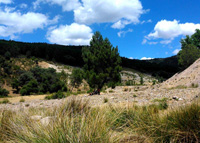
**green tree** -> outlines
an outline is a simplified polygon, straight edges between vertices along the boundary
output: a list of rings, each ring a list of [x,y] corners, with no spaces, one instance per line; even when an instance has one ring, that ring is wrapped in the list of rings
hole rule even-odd
[[[82,83],[83,77],[83,71],[80,69],[73,69],[71,76],[71,84],[73,87],[77,87]]]
[[[184,49],[181,50],[178,55],[178,59],[180,66],[184,69],[188,67],[197,60],[200,56],[200,49],[198,49],[195,45],[189,44],[187,45],[185,45]]]
[[[29,80],[28,84],[25,85],[21,88],[20,93],[22,96],[26,95],[30,95],[32,93],[38,93],[38,82],[34,79],[30,81]]]
[[[18,90],[16,92],[18,93],[19,92],[19,88],[20,84],[19,80],[15,79],[14,79],[11,84],[12,88]]]
[[[143,85],[144,83],[143,76],[140,76],[140,85]]]
[[[194,62],[200,57],[200,31],[198,28],[195,33],[193,35],[189,36],[187,35],[185,39],[181,39],[181,49],[182,49],[178,54],[178,61],[181,68],[184,69],[191,65]]]
[[[114,48],[111,44],[108,38],[103,39],[102,34],[101,36],[100,32],[96,32],[93,36],[89,47],[84,47],[82,51],[82,55],[84,63],[85,63],[84,67],[85,73],[85,77],[89,85],[93,88],[97,88],[101,89],[106,83],[111,86],[113,87],[121,80],[119,72],[120,72],[122,68],[121,69],[120,62],[121,64],[121,59],[118,52],[118,47]]]
[[[5,89],[2,89],[0,86],[0,97],[7,97],[9,93],[10,92]]]

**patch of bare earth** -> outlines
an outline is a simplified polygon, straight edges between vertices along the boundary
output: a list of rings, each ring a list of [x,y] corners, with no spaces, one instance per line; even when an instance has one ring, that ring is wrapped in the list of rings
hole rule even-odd
[[[108,104],[115,104],[125,106],[127,106],[132,103],[139,105],[147,105],[152,104],[154,99],[158,99],[167,98],[169,106],[173,107],[174,106],[180,106],[188,104],[195,100],[199,95],[200,91],[200,89],[198,88],[177,89],[173,89],[171,90],[162,88],[158,88],[151,86],[152,87],[142,86],[130,86],[126,87],[122,86],[119,86],[114,89],[108,89],[105,93],[101,93],[101,95],[96,95],[90,96],[87,94],[77,95],[76,97],[83,100],[87,100],[91,106],[100,106]],[[23,104],[19,102],[22,97],[17,97],[9,98],[9,100],[13,103],[9,104],[1,104],[0,106],[0,110],[10,109],[15,110],[22,110],[27,109],[31,107],[36,108],[45,107],[47,108],[61,105],[61,104],[65,103],[65,99],[66,100],[73,97],[71,96],[69,97],[64,99],[56,100],[44,100],[45,95],[41,95],[35,96],[25,96],[22,98],[26,100]],[[175,96],[182,100],[174,100],[173,97]],[[107,100],[105,103],[105,99]]]

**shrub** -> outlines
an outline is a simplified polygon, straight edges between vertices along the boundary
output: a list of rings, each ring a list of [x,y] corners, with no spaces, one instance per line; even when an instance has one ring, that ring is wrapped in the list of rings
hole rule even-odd
[[[61,99],[66,97],[64,93],[62,91],[58,91],[58,92],[52,95],[49,95],[44,98],[48,100],[53,99]]]
[[[46,69],[43,69],[37,66],[28,71],[29,72],[24,72],[19,78],[19,79],[14,82],[13,81],[13,85],[16,89],[18,86],[18,82],[19,82],[21,87],[20,94],[23,95],[29,95],[33,93],[44,93],[51,92],[49,93],[58,92],[59,90],[66,91],[67,91],[67,88],[64,82],[61,81],[60,78],[59,74],[57,74],[55,69],[50,68]]]
[[[10,92],[5,89],[2,89],[0,86],[0,97],[7,97],[9,93]]]
[[[61,91],[56,92],[58,93],[53,94],[52,99],[60,99],[65,98],[65,96],[63,92]]]
[[[194,88],[198,88],[200,86],[197,84],[192,83],[191,87]]]
[[[137,97],[138,96],[134,94],[133,97]]]
[[[102,102],[107,103],[108,102],[108,98],[104,98],[104,101]]]
[[[21,98],[19,102],[25,102],[25,99]]]
[[[4,99],[4,100],[0,102],[0,104],[6,104],[11,102],[7,99]]]
[[[156,80],[155,80],[152,81],[154,86],[156,84]]]

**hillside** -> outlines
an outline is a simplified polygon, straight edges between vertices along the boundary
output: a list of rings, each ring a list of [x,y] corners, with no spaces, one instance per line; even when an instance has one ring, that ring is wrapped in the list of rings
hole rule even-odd
[[[9,52],[10,56],[13,57],[17,57],[20,55],[24,55],[28,57],[28,58],[33,56],[37,58],[41,58],[45,60],[57,62],[67,65],[82,67],[83,66],[82,51],[82,47],[84,46],[64,46],[55,44],[39,43],[29,43],[12,41],[0,40],[0,55],[5,55],[6,52]],[[178,61],[176,56],[172,56],[174,57],[154,59],[143,61],[144,60],[129,59],[122,57],[122,64],[121,62],[122,67],[124,67],[134,69],[143,73],[146,73],[151,74],[156,77],[161,77],[165,79],[166,79],[172,76],[177,72],[179,71],[178,66]]]
[[[175,75],[166,81],[162,84],[162,87],[169,88],[184,87],[182,88],[187,87],[196,87],[200,86],[200,59],[197,60],[190,66],[186,69],[180,73],[175,74]]]

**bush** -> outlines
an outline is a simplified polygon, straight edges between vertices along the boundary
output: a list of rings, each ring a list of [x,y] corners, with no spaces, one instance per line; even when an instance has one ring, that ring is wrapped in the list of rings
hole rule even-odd
[[[62,91],[58,91],[57,93],[53,94],[52,99],[61,99],[66,97]]]
[[[5,89],[2,89],[0,86],[0,97],[7,97],[9,93],[10,92]]]
[[[19,102],[25,102],[25,99],[21,98]]]
[[[39,89],[38,91],[38,82],[36,80],[33,80],[29,81],[29,83],[22,87],[21,91],[20,89],[20,93],[22,96],[26,95],[30,95],[32,93],[38,93]]]
[[[107,103],[108,102],[108,98],[104,98],[104,103]]]
[[[52,95],[49,95],[44,98],[48,100],[53,99],[61,99],[66,97],[64,93],[62,91],[58,91],[58,92]]]
[[[22,74],[18,80],[16,79],[13,83],[12,85],[17,89],[19,85],[18,84],[19,82],[21,87],[20,94],[23,95],[29,95],[35,93],[44,93],[51,92],[49,93],[58,92],[59,90],[66,91],[67,91],[67,88],[64,82],[61,81],[59,76],[56,72],[55,69],[50,68],[48,69],[43,69],[39,67],[34,67],[29,71]]]
[[[11,102],[7,99],[2,100],[4,101],[0,101],[0,104],[6,104]]]

